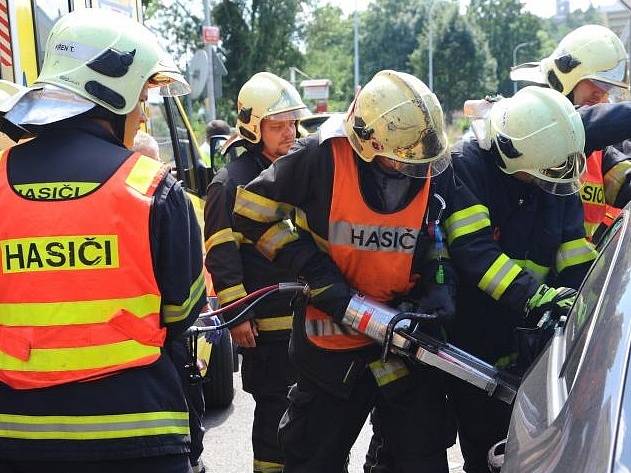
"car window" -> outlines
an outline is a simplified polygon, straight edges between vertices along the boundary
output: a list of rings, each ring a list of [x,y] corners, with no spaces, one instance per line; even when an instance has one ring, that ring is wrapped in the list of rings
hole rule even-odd
[[[149,132],[157,141],[159,148],[159,157],[164,163],[169,165],[171,168],[175,168],[175,161],[173,145],[169,128],[164,102],[161,98],[159,102],[146,102],[146,112],[148,120],[147,124]]]
[[[591,333],[590,327],[592,327],[599,315],[599,308],[606,292],[606,288],[613,263],[616,257],[623,226],[619,224],[612,228],[603,240],[604,244],[600,248],[600,254],[591,269],[579,291],[576,301],[569,315],[565,331],[566,349],[565,362],[560,375],[564,376],[569,392],[580,366],[585,349],[589,341]]]
[[[170,114],[173,125],[173,129],[171,129],[171,136],[176,145],[175,154],[175,158],[178,165],[178,175],[183,174],[181,177],[187,190],[195,191],[196,187],[195,172],[195,156],[193,150],[193,141],[190,135],[187,127],[173,98],[169,97],[165,99],[166,112]]]

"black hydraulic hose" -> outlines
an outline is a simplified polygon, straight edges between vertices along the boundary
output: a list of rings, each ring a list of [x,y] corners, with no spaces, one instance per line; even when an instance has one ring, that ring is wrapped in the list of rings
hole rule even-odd
[[[301,292],[306,295],[309,290],[309,285],[298,283],[280,283],[275,285],[266,287],[247,296],[219,310],[200,314],[200,317],[210,317],[224,312],[228,309],[236,308],[246,303],[258,294],[262,294],[257,297],[230,321],[217,325],[200,327],[198,326],[192,326],[187,329],[185,333],[186,336],[196,335],[200,333],[219,331],[225,329],[229,329],[253,317],[252,309],[271,295],[276,293],[295,292]]]

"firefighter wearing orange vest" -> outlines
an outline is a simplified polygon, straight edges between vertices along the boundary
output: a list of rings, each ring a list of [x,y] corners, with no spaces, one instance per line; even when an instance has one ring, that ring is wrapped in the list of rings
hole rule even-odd
[[[618,93],[629,88],[627,61],[627,55],[623,44],[614,32],[603,26],[597,25],[587,25],[576,29],[563,38],[553,53],[539,63],[519,66],[510,72],[513,80],[537,83],[546,85],[566,95],[575,106],[580,107],[609,102],[609,93]],[[597,240],[600,234],[631,198],[631,159],[613,146],[595,150],[588,156],[587,167],[580,193],[583,204],[586,235]]]
[[[143,117],[141,102],[146,99],[148,87],[160,86],[163,93],[186,93],[189,85],[149,31],[135,21],[110,11],[80,10],[62,17],[51,31],[42,70],[35,84],[1,103],[2,126],[16,138],[27,131],[36,138],[6,150],[0,158],[0,203],[4,217],[0,225],[0,468],[4,472],[67,471],[116,472],[191,472],[188,454],[190,442],[187,406],[182,386],[173,361],[165,353],[164,344],[192,324],[206,298],[202,275],[200,231],[188,200],[164,164],[129,150]]]
[[[290,405],[280,425],[279,434],[287,472],[343,472],[350,449],[370,412],[376,405],[383,437],[399,460],[403,472],[446,472],[445,397],[441,375],[429,367],[410,367],[397,358],[385,364],[379,360],[379,346],[341,323],[354,290],[380,301],[394,303],[414,293],[420,309],[447,316],[453,313],[452,273],[440,244],[440,225],[445,193],[453,179],[442,110],[436,96],[416,77],[395,71],[381,71],[361,90],[344,118],[334,117],[322,125],[318,134],[299,141],[290,154],[276,161],[256,179],[238,192],[235,207],[235,228],[255,243],[258,250],[276,263],[305,278],[312,290],[306,314],[295,313],[290,345],[290,357],[298,369],[298,381],[289,393]],[[296,228],[286,222],[288,217],[295,211]]]

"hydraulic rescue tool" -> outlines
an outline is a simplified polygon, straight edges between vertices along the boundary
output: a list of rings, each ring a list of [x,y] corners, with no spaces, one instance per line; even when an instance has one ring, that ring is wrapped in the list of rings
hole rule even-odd
[[[438,326],[439,320],[436,315],[411,312],[403,312],[356,293],[351,299],[342,321],[348,330],[352,330],[366,335],[382,345],[384,362],[392,354],[412,361],[429,365],[465,381],[485,391],[490,396],[510,404],[513,402],[519,385],[519,378],[501,370],[458,348],[426,333],[426,329]],[[188,329],[192,367],[196,358],[196,341],[199,333],[210,335],[224,329],[228,329],[241,323],[252,316],[251,309],[271,294],[278,292],[292,292],[306,298],[309,293],[309,286],[298,283],[281,283],[255,291],[244,298],[215,311],[201,314],[197,325]],[[249,302],[248,306],[229,322],[219,324],[216,316],[241,306]]]

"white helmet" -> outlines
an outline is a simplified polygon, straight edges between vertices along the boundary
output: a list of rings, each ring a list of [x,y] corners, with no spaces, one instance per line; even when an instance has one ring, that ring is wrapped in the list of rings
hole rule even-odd
[[[261,123],[262,119],[277,120],[296,120],[310,114],[299,93],[291,83],[269,72],[260,72],[253,75],[240,89],[237,102],[237,129],[240,136],[249,142],[258,143],[261,138]]]
[[[525,172],[534,177],[537,185],[549,193],[560,195],[567,195],[577,192],[580,187],[580,178],[585,169],[586,158],[584,154],[585,136],[582,120],[570,101],[559,92],[546,88],[532,86],[522,89],[511,98],[503,99],[494,104],[489,114],[489,128],[490,138],[495,146],[499,155],[498,165],[506,174]]]
[[[438,174],[446,169],[450,161],[450,156],[442,109],[437,98],[422,81],[410,74],[389,70],[384,70],[377,73],[361,90],[351,105],[344,120],[344,127],[350,143],[355,151],[363,160],[370,162],[377,156],[392,160],[394,169],[409,176],[422,178]]]
[[[8,112],[7,119],[17,124],[43,125],[74,116],[89,110],[97,104],[117,115],[128,115],[137,105],[144,86],[159,87],[161,95],[181,95],[190,92],[190,87],[171,58],[159,45],[157,39],[146,27],[124,15],[109,10],[88,8],[74,11],[61,17],[53,27],[47,41],[44,60],[41,72],[33,85],[0,106],[0,112]]]
[[[574,30],[565,36],[551,55],[538,63],[526,63],[512,69],[510,76],[512,80],[528,82],[547,85],[565,95],[569,95],[581,80],[590,79],[605,90],[615,87],[629,89],[627,61],[627,56],[623,43],[613,31],[601,25],[585,25]]]

